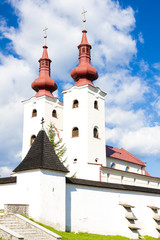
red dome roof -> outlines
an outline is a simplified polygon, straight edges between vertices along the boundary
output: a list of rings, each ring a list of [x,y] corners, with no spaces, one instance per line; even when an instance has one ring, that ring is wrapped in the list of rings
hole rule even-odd
[[[90,61],[91,57],[90,56],[90,52],[91,46],[88,42],[86,34],[87,32],[88,31],[84,30],[82,32],[82,38],[81,43],[78,47],[79,51],[79,64],[76,68],[71,71],[71,77],[76,81],[75,86],[80,86],[88,84],[94,86],[92,82],[98,78],[98,74],[96,69],[95,68],[91,66]]]
[[[50,65],[51,61],[48,56],[47,49],[48,48],[45,44],[43,47],[43,52],[42,56],[39,61],[40,65],[39,66],[39,77],[36,79],[34,81],[31,86],[37,93],[36,93],[35,97],[37,97],[45,95],[52,97],[53,97],[52,92],[56,90],[57,89],[57,85],[54,80],[50,78]]]

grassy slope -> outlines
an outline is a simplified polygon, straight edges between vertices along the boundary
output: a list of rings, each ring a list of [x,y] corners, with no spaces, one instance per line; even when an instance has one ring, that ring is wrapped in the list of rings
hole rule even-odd
[[[107,236],[94,234],[82,233],[65,232],[59,231],[56,230],[51,227],[45,225],[37,222],[40,225],[48,229],[49,230],[54,232],[61,236],[62,236],[62,240],[130,240],[130,239],[125,237],[119,236]],[[142,239],[147,240],[156,240],[156,238],[153,238],[151,237],[146,236]],[[31,218],[30,220],[32,220]]]

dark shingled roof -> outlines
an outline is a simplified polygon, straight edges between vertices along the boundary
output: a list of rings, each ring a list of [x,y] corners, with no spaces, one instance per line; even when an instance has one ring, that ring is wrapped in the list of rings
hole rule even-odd
[[[17,182],[17,178],[15,177],[6,177],[4,178],[0,178],[0,184],[5,184],[12,183],[16,183]]]
[[[136,186],[132,185],[128,185],[113,183],[104,182],[89,180],[84,179],[70,178],[66,177],[66,183],[69,184],[79,185],[93,187],[103,188],[110,189],[114,189],[128,191],[144,192],[147,193],[160,194],[160,189],[149,188],[145,187]]]
[[[29,151],[24,159],[13,171],[14,172],[24,171],[29,170],[38,169],[42,169],[58,171],[66,173],[68,172],[67,168],[62,164],[55,152],[53,148],[45,131],[44,130],[40,130],[37,136]]]

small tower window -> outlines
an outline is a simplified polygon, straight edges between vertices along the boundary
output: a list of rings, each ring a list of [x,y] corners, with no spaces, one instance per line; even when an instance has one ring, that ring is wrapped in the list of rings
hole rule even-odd
[[[82,53],[85,53],[85,48],[83,46],[82,51]]]
[[[52,117],[57,118],[57,114],[56,110],[53,110],[52,113]]]
[[[126,171],[128,172],[129,170],[129,166],[127,166],[125,170]]]
[[[95,160],[96,164],[98,162],[98,158],[96,158]]]
[[[74,161],[74,163],[77,163],[77,158],[75,158]]]
[[[78,108],[79,104],[78,100],[74,100],[73,103],[73,108]]]
[[[45,64],[44,60],[43,62],[42,60],[42,66],[46,65]]]
[[[109,167],[114,168],[116,167],[116,164],[115,163],[111,163],[111,166]]]
[[[98,102],[96,101],[94,101],[94,108],[98,110]]]
[[[35,141],[36,137],[35,135],[32,135],[30,141],[30,145],[31,147],[34,141]]]
[[[79,135],[79,129],[76,127],[74,127],[72,131],[72,137],[78,137]]]
[[[32,117],[36,117],[37,115],[37,110],[35,109],[33,109],[32,113]]]
[[[96,127],[94,127],[93,132],[94,139],[95,138],[99,138],[98,128]]]

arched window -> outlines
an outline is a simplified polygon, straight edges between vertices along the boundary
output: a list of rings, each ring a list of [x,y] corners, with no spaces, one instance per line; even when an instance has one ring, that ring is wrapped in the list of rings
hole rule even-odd
[[[95,138],[99,138],[98,128],[96,127],[94,127],[93,132],[94,139]]]
[[[76,127],[74,127],[72,131],[72,137],[78,137],[79,135],[79,129]]]
[[[32,117],[36,117],[37,115],[37,110],[35,109],[33,109],[32,113]]]
[[[53,110],[52,113],[52,117],[57,118],[57,114],[56,110]]]
[[[94,108],[98,110],[98,101],[94,101]]]
[[[96,164],[98,162],[98,158],[96,158],[95,160]]]
[[[32,135],[30,141],[30,145],[31,147],[34,141],[35,141],[36,137],[35,135]]]
[[[111,163],[110,167],[113,168],[115,168],[116,164],[115,163]]]
[[[73,103],[73,108],[78,108],[79,104],[78,100],[74,100]]]
[[[127,166],[125,170],[125,171],[129,171],[129,166]]]

